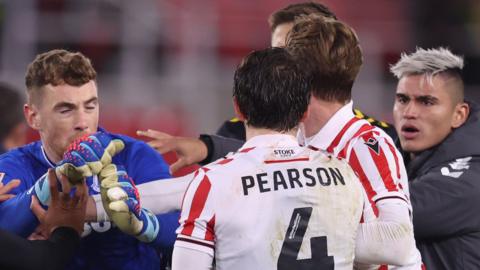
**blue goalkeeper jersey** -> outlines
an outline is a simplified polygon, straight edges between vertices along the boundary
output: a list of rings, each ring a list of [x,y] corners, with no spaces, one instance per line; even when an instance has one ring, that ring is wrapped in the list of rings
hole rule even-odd
[[[178,226],[179,213],[175,212],[157,216],[160,226],[160,231],[154,242],[149,244],[142,243],[135,238],[123,233],[110,222],[93,223],[85,223],[80,248],[67,269],[112,269],[119,270],[123,269],[136,270],[153,269],[157,270],[161,267],[158,251],[166,251],[172,248],[176,237],[175,230]],[[10,231],[22,236],[26,237],[32,233],[38,224],[37,219],[30,210],[31,198],[31,188],[37,180],[51,168],[55,166],[47,157],[41,142],[37,141],[11,151],[0,156],[0,182],[7,183],[13,179],[21,179],[21,185],[12,191],[17,196],[0,204],[0,228]],[[124,166],[127,172],[137,185],[154,180],[170,178],[168,167],[160,154],[141,141],[123,135],[111,134],[103,130],[99,129],[113,137],[123,140],[125,144],[125,149],[113,157],[113,163]],[[90,196],[100,192],[98,178],[94,176],[86,179]]]

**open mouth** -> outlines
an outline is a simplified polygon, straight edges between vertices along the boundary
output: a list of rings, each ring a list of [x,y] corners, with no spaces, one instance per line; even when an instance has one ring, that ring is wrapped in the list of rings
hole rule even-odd
[[[403,125],[401,129],[401,135],[407,139],[411,139],[415,138],[418,134],[419,133],[419,129],[416,127],[412,125]]]

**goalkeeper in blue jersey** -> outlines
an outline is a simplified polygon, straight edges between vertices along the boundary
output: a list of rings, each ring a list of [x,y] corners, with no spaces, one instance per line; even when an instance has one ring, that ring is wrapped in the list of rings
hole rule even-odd
[[[12,191],[17,196],[0,204],[0,228],[27,237],[34,231],[38,224],[38,220],[30,209],[33,194],[46,209],[49,201],[48,177],[46,173],[49,168],[56,168],[57,173],[65,174],[73,184],[86,181],[91,196],[100,193],[97,175],[106,163],[123,167],[133,185],[170,177],[168,166],[159,154],[143,142],[124,136],[110,133],[98,127],[99,109],[96,80],[96,73],[88,59],[80,53],[74,53],[63,50],[54,50],[39,55],[28,67],[26,75],[26,83],[28,102],[24,107],[24,112],[28,125],[39,132],[41,140],[19,148],[0,156],[0,180],[5,184],[15,179],[21,179],[21,185]],[[140,228],[133,237],[123,233],[114,225],[109,222],[85,223],[80,249],[67,269],[160,269],[158,249],[165,250],[171,249],[175,240],[175,230],[178,225],[178,212],[160,215],[155,219],[148,218],[149,213],[142,210],[137,212],[140,222]]]

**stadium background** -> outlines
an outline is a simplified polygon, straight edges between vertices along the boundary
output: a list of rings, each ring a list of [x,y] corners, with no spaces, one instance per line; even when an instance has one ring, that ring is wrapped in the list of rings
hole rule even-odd
[[[56,48],[78,50],[91,58],[98,73],[98,81],[101,104],[101,125],[112,131],[132,135],[138,129],[152,128],[177,135],[196,136],[200,133],[214,132],[223,121],[233,116],[231,105],[231,91],[234,69],[244,55],[253,50],[269,46],[271,34],[266,19],[274,11],[296,1],[276,0],[85,0],[30,0],[14,1],[2,0],[0,4],[0,79],[24,89],[24,75],[27,65],[39,53]],[[390,122],[396,80],[388,72],[389,65],[395,62],[402,51],[411,52],[417,46],[430,47],[443,45],[466,57],[467,67],[464,74],[467,84],[467,96],[475,100],[480,100],[480,2],[476,0],[361,0],[323,0],[338,16],[356,29],[364,51],[364,65],[354,88],[355,105],[368,114]]]

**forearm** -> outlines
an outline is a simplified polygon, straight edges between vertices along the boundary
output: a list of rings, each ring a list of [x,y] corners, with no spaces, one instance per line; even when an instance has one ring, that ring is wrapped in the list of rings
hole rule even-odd
[[[137,186],[141,201],[141,207],[148,209],[156,215],[159,215],[180,210],[184,194],[193,177],[193,174],[189,174],[184,176],[176,178],[158,180],[138,185]],[[91,197],[87,206],[87,220],[99,222],[107,221],[110,219],[104,210],[100,194]]]
[[[20,269],[24,270],[35,269],[63,269],[70,259],[80,242],[80,238],[78,234],[75,230],[68,228],[57,228],[52,234],[49,240],[35,241],[30,241],[5,231],[0,231],[1,242],[0,255],[0,265],[2,269]]]
[[[400,265],[404,266],[415,263],[417,256],[417,252],[413,235],[413,228],[410,220],[408,207],[405,203],[399,202],[379,202],[377,206],[379,210],[379,216],[377,220],[370,222],[360,224],[357,235],[355,253],[355,261],[359,263],[368,264],[383,264]]]

